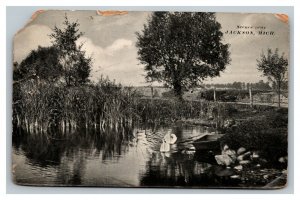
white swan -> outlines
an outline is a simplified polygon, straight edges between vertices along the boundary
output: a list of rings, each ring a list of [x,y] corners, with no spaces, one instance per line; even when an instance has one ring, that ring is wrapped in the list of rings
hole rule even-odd
[[[169,152],[170,150],[170,145],[176,144],[175,143],[177,140],[177,138],[175,134],[167,133],[164,137],[162,141],[162,143],[160,148],[160,152]]]
[[[164,137],[164,141],[169,144],[176,144],[174,143],[178,140],[177,139],[176,135],[172,133],[171,135],[171,133],[167,133]]]
[[[170,150],[170,144],[166,143],[163,139],[160,149],[160,152],[169,152]]]

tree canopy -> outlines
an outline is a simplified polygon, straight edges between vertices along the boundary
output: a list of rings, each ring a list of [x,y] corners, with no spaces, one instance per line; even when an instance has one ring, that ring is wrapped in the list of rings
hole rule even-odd
[[[85,52],[81,49],[83,44],[79,45],[75,42],[84,34],[78,30],[79,22],[69,22],[69,21],[66,15],[65,19],[64,24],[65,28],[61,29],[56,26],[54,27],[53,32],[50,36],[53,40],[53,46],[57,48],[59,52],[59,62],[63,68],[63,78],[67,86],[82,84],[88,82],[88,77],[89,77],[92,59],[90,57],[86,57]]]
[[[20,64],[16,63],[14,64],[15,66],[14,79],[16,81],[28,80],[34,78],[39,78],[39,79],[48,81],[53,82],[57,81],[61,75],[62,71],[62,67],[59,62],[58,57],[59,59],[59,53],[56,48],[52,46],[50,47],[41,47],[39,46],[36,50],[32,50],[29,54]]]
[[[32,79],[36,79],[54,82],[60,81],[59,82],[68,86],[72,86],[86,83],[88,80],[92,61],[90,57],[87,57],[82,49],[82,45],[79,45],[75,42],[84,34],[78,30],[79,23],[75,22],[70,22],[66,15],[63,28],[54,27],[53,32],[50,36],[53,45],[49,47],[39,47],[35,50],[32,50],[29,54],[20,64],[14,62],[14,81],[18,82]]]
[[[173,12],[154,12],[148,20],[141,32],[137,33],[138,60],[145,65],[146,79],[149,82],[157,81],[162,82],[173,89],[176,95],[181,99],[184,90],[201,84],[203,80],[209,77],[215,77],[220,75],[220,72],[225,70],[226,65],[230,63],[230,54],[228,50],[229,44],[222,44],[223,33],[221,31],[221,26],[216,20],[215,13]]]

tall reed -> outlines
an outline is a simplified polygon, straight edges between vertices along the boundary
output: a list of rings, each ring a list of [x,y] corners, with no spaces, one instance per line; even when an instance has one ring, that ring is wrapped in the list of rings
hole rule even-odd
[[[29,81],[20,85],[14,86],[13,118],[13,122],[15,126],[21,127],[29,132],[46,132],[52,128],[59,128],[63,133],[68,132],[73,132],[80,128],[104,130],[106,127],[117,129],[121,126],[128,125],[132,125],[133,121],[139,117],[134,110],[137,106],[137,95],[133,89],[128,87],[123,87],[112,82],[106,79],[102,79],[98,84],[88,84],[80,86],[66,87],[57,84],[37,83],[34,81]]]
[[[79,129],[93,129],[104,133],[107,128],[117,130],[126,127],[131,127],[136,123],[169,123],[177,120],[192,119],[212,119],[216,122],[216,126],[222,126],[225,118],[229,116],[232,105],[217,102],[207,101],[178,101],[174,99],[160,99],[142,98],[138,92],[132,87],[124,87],[109,80],[101,78],[97,84],[86,84],[79,86],[72,86],[68,87],[58,84],[51,84],[35,80],[31,80],[14,86],[13,113],[13,120],[14,126],[24,128],[27,132],[36,133],[46,133],[52,129],[58,129],[63,133],[71,133],[75,132]]]

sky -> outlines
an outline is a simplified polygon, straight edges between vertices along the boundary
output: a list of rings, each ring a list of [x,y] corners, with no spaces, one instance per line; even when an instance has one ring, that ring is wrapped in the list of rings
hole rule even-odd
[[[62,11],[49,10],[40,13],[15,35],[14,42],[14,61],[21,62],[31,51],[39,46],[47,47],[51,45],[51,40],[49,37],[55,25],[62,28],[62,23],[66,14],[71,21],[77,21],[80,25],[80,30],[85,34],[78,40],[78,44],[83,44],[83,48],[89,56],[92,56],[93,60],[92,69],[90,77],[91,81],[97,81],[103,75],[104,77],[108,76],[111,80],[115,79],[119,83],[129,86],[137,86],[150,85],[145,82],[143,66],[137,58],[136,37],[136,32],[140,32],[151,14],[150,12],[130,12],[122,15],[106,16],[98,15],[96,11]],[[279,19],[273,14],[256,14],[224,13],[216,13],[216,19],[221,24],[223,35],[223,43],[230,43],[231,62],[221,74],[220,77],[206,79],[204,83],[231,83],[235,81],[248,82],[257,82],[260,80],[268,80],[257,70],[256,61],[260,56],[262,52],[266,52],[268,48],[279,48],[280,53],[284,52],[287,58],[289,58],[289,25]],[[224,34],[228,31],[238,31],[253,31],[256,35],[238,34]],[[259,27],[265,27],[264,31],[273,31],[275,35],[258,35]],[[238,30],[237,26],[245,26],[249,28],[239,28]]]

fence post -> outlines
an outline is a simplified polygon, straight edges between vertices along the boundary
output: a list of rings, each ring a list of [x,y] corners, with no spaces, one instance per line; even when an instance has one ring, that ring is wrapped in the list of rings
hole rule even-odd
[[[250,107],[253,107],[253,103],[252,90],[251,86],[249,86],[249,95],[250,103]]]
[[[216,102],[217,101],[216,96],[216,88],[215,86],[213,92],[214,90],[214,101]]]

